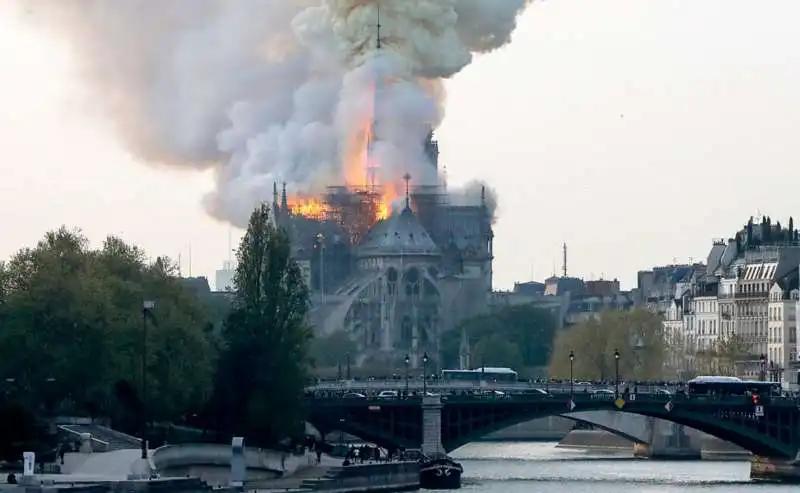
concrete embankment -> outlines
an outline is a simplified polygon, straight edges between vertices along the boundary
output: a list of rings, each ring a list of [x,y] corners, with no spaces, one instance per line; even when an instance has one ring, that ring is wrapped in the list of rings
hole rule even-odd
[[[291,477],[270,481],[259,482],[258,484],[248,484],[248,488],[254,488],[261,493],[268,493],[288,490],[299,491],[320,491],[328,493],[386,493],[415,490],[419,490],[419,465],[415,462],[391,462],[329,467],[316,467],[301,471]]]
[[[570,431],[574,427],[575,422],[566,418],[555,416],[537,419],[517,424],[490,434],[480,439],[480,441],[555,441],[562,440]]]
[[[624,438],[604,431],[584,430],[573,430],[566,435],[558,444],[558,448],[573,448],[595,450],[601,450],[617,452],[633,452],[633,442]]]
[[[558,447],[563,448],[576,448],[597,451],[620,452],[634,452],[634,442],[608,432],[600,430],[573,430],[559,442]],[[750,455],[747,451],[735,445],[705,434],[691,430],[694,439],[700,440],[702,458],[712,460],[747,460]]]

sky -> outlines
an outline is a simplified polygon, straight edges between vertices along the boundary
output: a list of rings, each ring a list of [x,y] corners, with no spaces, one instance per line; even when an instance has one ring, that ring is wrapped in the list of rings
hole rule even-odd
[[[764,214],[785,224],[793,213],[800,219],[798,150],[794,134],[800,126],[800,30],[795,29],[800,7],[798,0],[543,0],[524,13],[511,45],[480,58],[448,83],[447,115],[437,135],[450,184],[482,179],[498,190],[500,204],[495,231],[495,289],[510,289],[515,281],[540,280],[561,269],[561,244],[568,244],[568,274],[587,279],[618,278],[627,289],[635,286],[636,272],[653,266],[703,260],[715,238],[730,237],[751,215]],[[199,201],[214,184],[209,173],[163,168],[136,162],[104,122],[71,96],[81,83],[67,48],[30,29],[0,4],[0,206],[4,225],[0,238],[0,260],[37,241],[46,231],[64,225],[80,228],[96,245],[109,233],[144,247],[151,256],[180,257],[183,274],[213,276],[242,233],[207,217]]]

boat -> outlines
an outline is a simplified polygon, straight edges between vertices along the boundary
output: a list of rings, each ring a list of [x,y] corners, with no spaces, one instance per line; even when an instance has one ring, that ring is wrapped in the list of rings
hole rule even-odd
[[[461,476],[463,472],[463,467],[457,462],[443,453],[434,453],[420,458],[420,488],[425,489],[459,489],[461,485]]]

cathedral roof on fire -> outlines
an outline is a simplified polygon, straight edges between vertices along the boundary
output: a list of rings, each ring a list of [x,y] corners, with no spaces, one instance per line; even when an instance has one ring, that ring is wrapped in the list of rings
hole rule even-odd
[[[396,212],[388,218],[376,224],[369,232],[358,248],[358,254],[362,257],[371,257],[393,255],[439,255],[439,250],[433,240],[410,208],[406,206],[400,213]]]

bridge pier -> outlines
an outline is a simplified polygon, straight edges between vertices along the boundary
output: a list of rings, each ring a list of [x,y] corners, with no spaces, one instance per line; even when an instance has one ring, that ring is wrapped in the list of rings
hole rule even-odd
[[[702,453],[700,445],[688,435],[684,426],[655,418],[647,417],[650,437],[647,443],[633,443],[634,457],[645,458],[675,460],[698,460],[702,458]]]
[[[441,412],[443,407],[440,396],[424,396],[422,402],[422,424],[423,438],[421,450],[424,454],[439,453],[444,453],[444,448],[442,444],[442,438]]]

